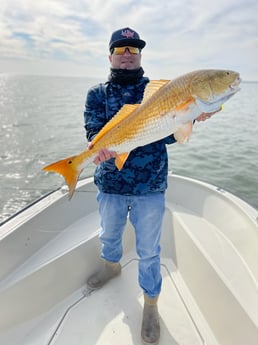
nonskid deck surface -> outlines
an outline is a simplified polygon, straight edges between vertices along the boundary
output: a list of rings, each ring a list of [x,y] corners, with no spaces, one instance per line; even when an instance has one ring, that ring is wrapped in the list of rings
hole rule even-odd
[[[141,344],[141,340],[140,336],[143,301],[142,293],[137,283],[138,260],[132,260],[123,266],[122,275],[116,278],[101,289],[91,292],[86,290],[85,298],[68,310],[58,328],[49,345],[66,345],[70,344],[77,345],[81,344],[94,345],[111,345],[119,344],[136,345]],[[201,333],[195,324],[190,313],[179,294],[168,269],[165,265],[162,265],[163,286],[161,295],[159,301],[159,308],[161,328],[161,339],[160,344],[183,345],[199,345],[204,343]]]

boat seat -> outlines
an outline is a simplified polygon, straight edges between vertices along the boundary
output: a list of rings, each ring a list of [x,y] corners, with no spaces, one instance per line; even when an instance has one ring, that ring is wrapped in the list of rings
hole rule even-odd
[[[7,328],[9,324],[20,322],[28,317],[32,317],[40,311],[43,312],[53,306],[53,301],[57,303],[85,285],[87,276],[98,267],[100,260],[99,255],[100,247],[98,239],[98,234],[100,226],[97,212],[93,212],[80,219],[66,228],[60,233],[46,244],[37,252],[0,281],[0,300],[1,308],[0,323]],[[29,307],[25,301],[19,297],[27,294],[28,289],[33,289],[34,293],[31,296]],[[12,299],[16,306],[17,311],[14,317],[12,310],[10,310],[8,301]],[[53,294],[44,299],[41,297],[44,289],[51,289]],[[91,256],[92,266],[88,265],[87,258]],[[66,276],[66,281],[65,286],[63,283],[64,276]],[[37,305],[37,308],[33,307]]]
[[[38,251],[23,263],[19,266],[0,283],[0,290],[3,285],[6,287],[14,282],[13,277],[15,277],[15,281],[18,281],[27,276],[31,274],[35,271],[57,259],[63,256],[67,253],[78,247],[84,243],[97,236],[100,228],[100,224],[98,215],[96,211],[81,218],[66,228],[55,237],[46,244]]]
[[[232,331],[236,339],[235,344],[245,343],[253,344],[254,335],[258,337],[258,285],[255,278],[244,259],[230,240],[213,224],[209,222],[196,213],[179,205],[167,202],[167,217],[170,216],[173,229],[170,233],[173,248],[175,252],[171,254],[176,267],[200,308],[206,319],[212,323],[212,328],[216,330],[217,337],[222,345],[226,342],[223,336],[225,327]],[[234,329],[236,324],[242,325],[238,331]],[[250,336],[249,342],[247,341],[246,334]]]

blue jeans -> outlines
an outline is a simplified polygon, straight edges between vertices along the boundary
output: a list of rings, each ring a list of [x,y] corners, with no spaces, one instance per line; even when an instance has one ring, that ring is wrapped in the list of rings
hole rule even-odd
[[[136,248],[139,259],[139,284],[146,294],[151,298],[155,297],[160,293],[162,281],[160,270],[160,241],[162,222],[165,210],[165,192],[157,192],[136,196],[130,196],[104,193],[99,191],[97,197],[101,219],[101,228],[100,238],[102,246],[101,257],[110,262],[119,262],[122,256],[123,251],[122,244],[122,237],[126,224],[128,213],[130,221],[134,227],[136,238]]]

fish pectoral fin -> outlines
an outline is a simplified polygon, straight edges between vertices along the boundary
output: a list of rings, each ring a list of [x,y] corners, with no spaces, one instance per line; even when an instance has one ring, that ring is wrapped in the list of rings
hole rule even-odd
[[[181,144],[189,140],[190,136],[192,132],[193,127],[193,123],[192,122],[188,122],[182,126],[174,133],[174,137],[177,141],[180,145]]]
[[[175,109],[175,111],[177,111],[184,110],[190,106],[188,105],[190,105],[195,102],[195,99],[196,98],[192,97],[188,99],[184,102],[179,104]]]
[[[169,82],[171,81],[169,80],[151,80],[147,85],[145,88],[144,95],[143,99],[141,103],[143,104],[144,103],[154,94],[165,85]]]
[[[121,153],[123,154],[118,154],[115,159],[115,164],[118,170],[120,171],[123,167],[129,155],[129,153]]]

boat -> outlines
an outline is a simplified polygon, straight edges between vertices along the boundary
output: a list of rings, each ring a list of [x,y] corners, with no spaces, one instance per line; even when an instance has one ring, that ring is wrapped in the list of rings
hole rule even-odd
[[[79,180],[73,199],[69,202],[67,186],[63,187],[47,195],[3,223],[0,230],[0,345],[102,345],[141,344],[140,333],[143,303],[143,295],[138,283],[138,259],[135,248],[134,230],[128,220],[123,240],[124,254],[121,261],[122,274],[109,282],[101,289],[92,291],[86,287],[86,280],[101,264],[99,234],[100,222],[96,200],[96,189],[92,177]],[[168,177],[168,188],[166,194],[166,207],[161,242],[161,266],[163,282],[159,303],[161,331],[160,345],[258,345],[258,211],[244,201],[232,194],[208,183],[170,173]]]

